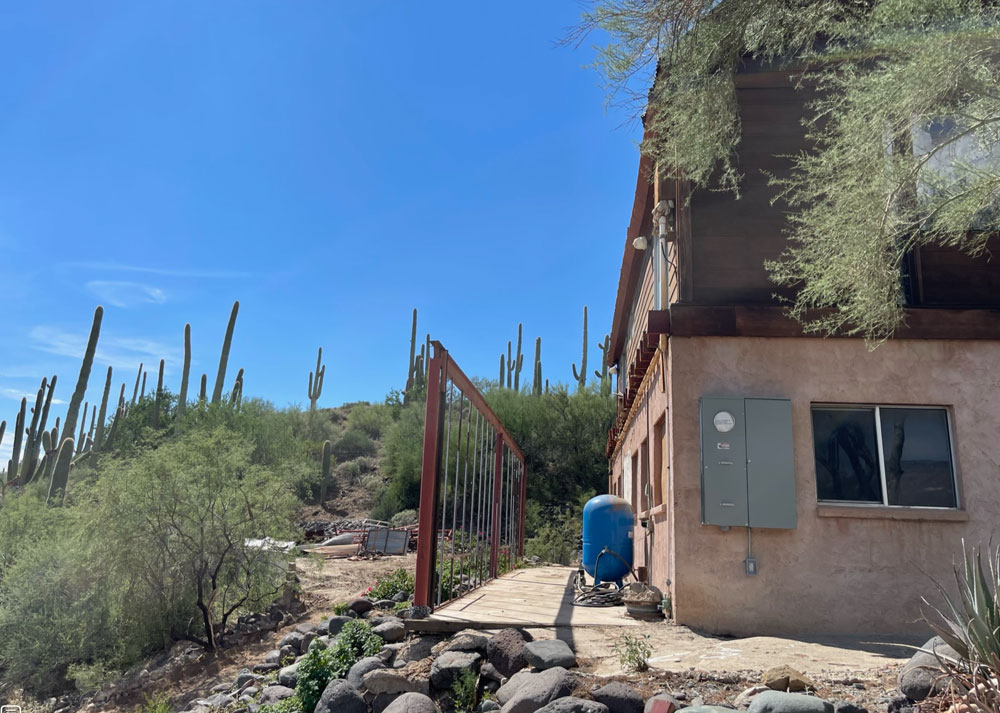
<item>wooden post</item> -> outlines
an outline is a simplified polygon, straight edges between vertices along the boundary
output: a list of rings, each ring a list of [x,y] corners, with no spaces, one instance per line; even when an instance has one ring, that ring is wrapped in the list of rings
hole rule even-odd
[[[435,348],[435,354],[430,360],[427,378],[427,394],[420,491],[419,524],[415,581],[414,605],[432,607],[434,603],[433,593],[435,574],[437,539],[437,525],[436,520],[440,462],[440,454],[444,393],[442,373],[447,356],[443,349]]]

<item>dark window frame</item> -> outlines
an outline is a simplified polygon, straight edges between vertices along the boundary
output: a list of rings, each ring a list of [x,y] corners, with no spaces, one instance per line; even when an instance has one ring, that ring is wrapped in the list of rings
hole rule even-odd
[[[947,406],[924,404],[833,403],[817,402],[810,404],[810,428],[813,442],[812,457],[814,482],[817,488],[817,503],[822,505],[901,509],[906,510],[937,510],[958,511],[963,509],[955,448],[951,408]],[[954,506],[915,505],[902,505],[889,503],[881,413],[881,409],[890,410],[931,410],[944,412],[949,455]],[[815,427],[814,414],[816,410],[832,411],[836,410],[855,411],[872,409],[874,419],[876,443],[882,502],[851,500],[823,499],[819,497],[819,484],[815,453]]]

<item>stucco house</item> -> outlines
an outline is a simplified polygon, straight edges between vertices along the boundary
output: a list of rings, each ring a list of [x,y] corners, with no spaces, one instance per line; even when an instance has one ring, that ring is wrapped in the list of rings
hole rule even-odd
[[[806,336],[777,300],[764,263],[778,256],[786,243],[784,207],[770,204],[775,192],[762,170],[780,175],[789,169],[785,156],[803,148],[803,99],[786,71],[747,71],[736,76],[743,139],[738,152],[743,196],[704,190],[691,193],[687,183],[659,174],[648,158],[641,158],[615,304],[609,361],[617,367],[618,417],[608,439],[609,491],[629,500],[635,512],[634,557],[647,581],[670,595],[676,622],[718,633],[895,633],[919,629],[921,595],[934,596],[932,577],[948,582],[963,539],[977,544],[1000,532],[1000,260],[968,257],[947,248],[921,249],[910,260],[905,329],[873,351],[861,339]]]

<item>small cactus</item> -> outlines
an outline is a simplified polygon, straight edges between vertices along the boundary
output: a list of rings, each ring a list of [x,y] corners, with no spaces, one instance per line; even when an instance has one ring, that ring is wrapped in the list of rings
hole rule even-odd
[[[242,398],[244,368],[240,368],[237,375],[233,388],[230,395],[230,405],[238,410],[241,404]]]
[[[513,386],[514,390],[519,392],[519,379],[523,364],[522,343],[522,323],[519,323],[515,362],[514,367],[514,377]]]

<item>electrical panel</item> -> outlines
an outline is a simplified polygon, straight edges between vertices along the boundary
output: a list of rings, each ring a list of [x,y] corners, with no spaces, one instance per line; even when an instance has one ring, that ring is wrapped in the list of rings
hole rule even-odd
[[[700,400],[702,463],[702,523],[711,525],[793,529],[797,526],[795,495],[791,406],[790,401],[781,399],[734,398],[706,398]]]

